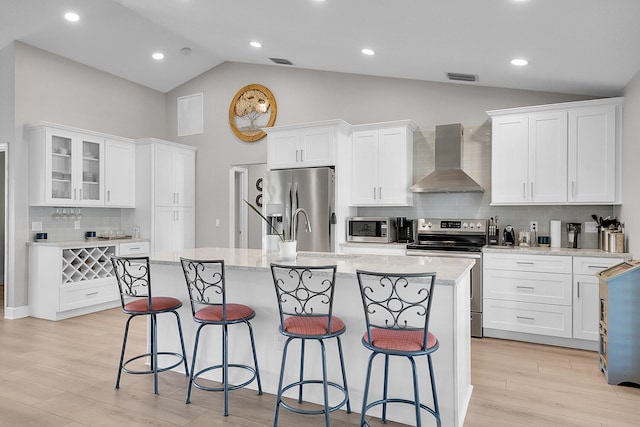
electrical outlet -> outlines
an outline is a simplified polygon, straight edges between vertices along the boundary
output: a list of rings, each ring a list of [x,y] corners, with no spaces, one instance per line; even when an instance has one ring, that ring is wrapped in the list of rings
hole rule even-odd
[[[220,226],[220,219],[216,219],[215,222],[215,226],[216,228],[220,228],[221,224]]]
[[[597,226],[596,222],[590,221],[586,221],[588,222],[585,222],[584,232],[587,233],[596,233],[597,231]]]
[[[80,229],[80,221],[74,221],[74,228],[77,229],[75,230]]]
[[[42,231],[42,222],[32,222],[32,231]]]
[[[530,221],[530,231],[534,232],[532,231],[538,232],[538,221]]]

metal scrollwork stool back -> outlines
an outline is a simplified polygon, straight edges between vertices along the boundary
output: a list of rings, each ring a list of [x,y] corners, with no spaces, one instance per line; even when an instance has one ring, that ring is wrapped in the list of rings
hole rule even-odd
[[[192,386],[205,391],[224,391],[224,415],[228,416],[228,391],[244,387],[256,380],[258,387],[258,395],[262,394],[262,390],[253,332],[250,320],[254,318],[256,313],[251,307],[240,304],[227,303],[224,261],[220,260],[194,260],[181,258],[182,267],[189,294],[193,319],[199,324],[194,345],[191,373],[187,392],[186,403],[190,403]],[[201,330],[208,325],[222,326],[222,363],[217,365],[209,366],[196,371],[196,362]],[[242,364],[229,364],[228,326],[234,324],[245,324],[249,331],[254,367]],[[217,369],[222,369],[222,387],[216,387],[206,386],[197,382],[201,375]],[[229,367],[242,369],[250,372],[250,377],[240,384],[229,385]]]
[[[336,266],[299,266],[270,264],[278,303],[280,321],[279,332],[286,337],[283,352],[281,369],[273,425],[277,426],[280,407],[299,414],[324,415],[326,427],[330,425],[330,413],[346,405],[348,414],[351,410],[342,347],[340,336],[347,330],[344,322],[333,314],[333,299],[335,282]],[[324,399],[323,408],[315,410],[292,406],[283,400],[283,393],[290,389],[298,387],[298,404],[303,402],[303,386],[310,384],[322,384]],[[322,360],[322,379],[304,379],[305,344],[309,340],[315,340],[320,344]],[[299,376],[299,380],[283,386],[288,346],[294,340],[300,340],[301,344]],[[324,339],[336,338],[342,376],[342,384],[329,381]],[[329,401],[329,387],[337,389],[343,397],[341,401],[332,405]]]
[[[382,405],[382,423],[387,421],[387,404],[392,403],[409,404],[415,406],[416,426],[421,427],[421,408],[435,417],[438,427],[441,425],[431,354],[439,348],[439,341],[429,330],[429,320],[436,273],[422,273],[410,274],[369,272],[357,270],[356,274],[360,288],[366,323],[366,331],[363,336],[362,345],[372,351],[368,364],[361,416],[360,426],[369,426],[364,416],[371,407]],[[389,360],[391,356],[405,357],[410,361],[413,377],[414,400],[388,396]],[[433,402],[432,408],[420,402],[417,368],[414,357],[427,355]],[[384,354],[384,377],[382,398],[367,404],[373,360],[380,354]]]
[[[154,374],[154,393],[158,395],[158,373],[172,369],[184,363],[185,375],[189,375],[182,329],[179,315],[177,311],[182,305],[181,301],[172,297],[152,296],[150,270],[148,257],[122,257],[112,256],[111,260],[119,289],[123,313],[130,315],[126,323],[115,389],[119,387],[122,372],[133,374]],[[131,319],[139,316],[149,316],[150,320],[149,339],[149,352],[132,357],[124,361],[125,353]],[[173,313],[176,318],[182,353],[170,352],[159,352],[157,346],[157,314]],[[149,357],[149,369],[126,368],[132,362]],[[158,355],[178,358],[178,360],[169,366],[159,367],[158,360]]]

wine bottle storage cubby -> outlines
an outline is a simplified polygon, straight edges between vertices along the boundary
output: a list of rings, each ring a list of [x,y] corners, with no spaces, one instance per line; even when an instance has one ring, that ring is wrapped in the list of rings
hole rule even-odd
[[[112,266],[110,257],[116,254],[116,246],[99,246],[97,247],[73,248],[63,250],[62,263],[62,283],[66,284],[98,279],[112,276]]]

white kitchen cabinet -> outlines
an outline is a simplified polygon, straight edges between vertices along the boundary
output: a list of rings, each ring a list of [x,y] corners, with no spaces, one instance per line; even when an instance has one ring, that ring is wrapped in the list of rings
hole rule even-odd
[[[176,206],[189,207],[193,206],[195,185],[195,176],[194,172],[195,164],[195,153],[193,150],[164,144],[155,144],[153,150],[153,154],[155,163],[154,172],[154,182],[155,202],[156,206]]]
[[[611,104],[597,107],[574,110],[569,110],[568,151],[569,158],[568,169],[569,189],[568,201],[574,203],[607,203],[612,204],[616,202],[616,107]]]
[[[126,138],[45,122],[40,122],[29,125],[30,157],[30,204],[36,206],[117,207],[134,207],[135,169],[133,140]]]
[[[600,311],[599,288],[599,280],[595,275],[595,273],[622,262],[623,258],[573,257],[573,338],[583,339],[593,341],[599,341],[599,319]]]
[[[106,206],[129,208],[135,207],[135,147],[132,142],[112,139],[107,139],[105,145],[105,186],[106,190],[105,201]]]
[[[572,256],[507,254],[485,253],[483,259],[483,325],[486,335],[491,336],[491,330],[498,330],[567,338],[572,338]]]
[[[621,135],[622,97],[602,100],[585,101],[492,111],[487,112],[492,119],[492,205],[563,204],[621,204]]]
[[[195,214],[193,208],[156,207],[154,214],[154,226],[159,232],[154,233],[153,243],[154,247],[153,252],[175,251],[185,249],[189,249],[195,247],[195,234],[191,231],[195,229]]]
[[[141,235],[150,239],[150,252],[182,250],[195,247],[195,163],[196,147],[151,138],[136,140],[136,208],[133,214],[132,223],[140,227]]]
[[[410,189],[412,181],[413,132],[418,128],[411,120],[381,123],[354,126],[352,136],[352,172],[351,205],[356,206],[376,206],[380,205],[395,206],[411,206],[413,201]]]
[[[268,170],[277,169],[310,167],[331,166],[336,166],[337,144],[346,144],[350,135],[350,125],[342,120],[331,120],[327,121],[271,127],[265,129],[267,136],[267,166]]]
[[[104,205],[104,137],[68,127],[46,123],[39,123],[30,126],[29,132],[30,148],[30,204],[42,206],[97,206]]]

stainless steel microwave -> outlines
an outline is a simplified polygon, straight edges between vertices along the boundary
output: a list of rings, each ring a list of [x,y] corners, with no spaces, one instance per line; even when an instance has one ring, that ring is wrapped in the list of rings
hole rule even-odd
[[[349,242],[361,242],[388,243],[396,241],[396,233],[390,217],[349,217],[347,220],[347,235],[346,240]]]

